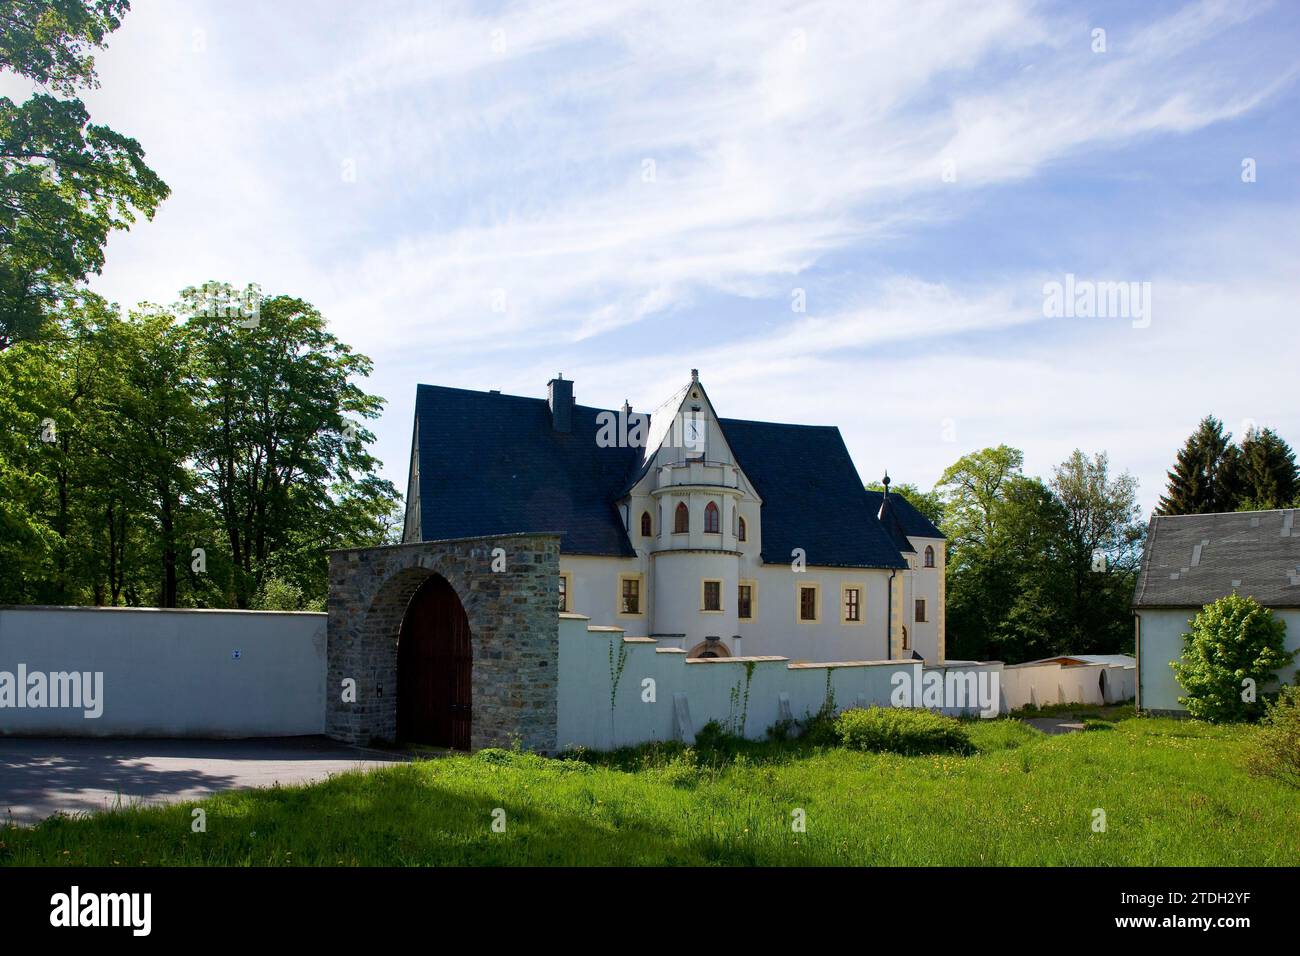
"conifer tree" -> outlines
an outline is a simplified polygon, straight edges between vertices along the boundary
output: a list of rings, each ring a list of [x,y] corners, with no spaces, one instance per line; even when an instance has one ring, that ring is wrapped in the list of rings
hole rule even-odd
[[[1242,510],[1260,510],[1290,507],[1294,505],[1300,492],[1300,472],[1297,467],[1294,451],[1276,432],[1268,428],[1261,430],[1252,428],[1241,442],[1235,473],[1238,496],[1238,508]]]
[[[1158,513],[1164,515],[1202,514],[1236,510],[1237,496],[1234,488],[1238,454],[1231,442],[1231,435],[1223,431],[1222,423],[1212,416],[1206,416],[1178,453],[1174,468],[1168,472],[1168,489],[1159,501]]]

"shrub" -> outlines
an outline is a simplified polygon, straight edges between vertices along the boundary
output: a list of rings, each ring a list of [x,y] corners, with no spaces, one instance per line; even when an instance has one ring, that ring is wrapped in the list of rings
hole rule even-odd
[[[1182,660],[1170,662],[1176,677],[1187,693],[1178,699],[1193,717],[1215,722],[1256,719],[1263,714],[1264,704],[1258,697],[1258,690],[1275,677],[1275,672],[1290,662],[1296,653],[1285,651],[1285,624],[1252,598],[1232,594],[1205,606],[1190,622],[1190,632],[1183,635]],[[1255,694],[1246,694],[1247,680],[1254,682]]]
[[[909,755],[949,752],[970,753],[974,749],[965,728],[958,720],[928,711],[915,709],[870,707],[865,709],[850,709],[841,713],[835,722],[835,729],[843,745],[854,750],[891,752]]]
[[[729,732],[716,720],[710,720],[696,732],[694,745],[695,749],[702,751],[712,751],[729,752],[735,749],[740,740],[737,736]]]
[[[276,577],[269,577],[263,583],[256,593],[252,602],[252,609],[271,611],[324,611],[323,603],[319,601],[310,601],[306,599],[301,588],[289,581]]]
[[[790,740],[796,727],[795,721],[791,718],[782,718],[768,727],[766,731],[766,737],[769,741],[778,742],[785,742]]]
[[[828,702],[815,714],[805,713],[805,717],[799,724],[799,736],[801,741],[810,745],[827,747],[838,746],[841,741],[836,726],[836,716],[832,702]]]
[[[1268,704],[1256,737],[1247,753],[1247,765],[1252,773],[1276,778],[1294,787],[1300,788],[1300,686],[1283,687],[1276,701]]]

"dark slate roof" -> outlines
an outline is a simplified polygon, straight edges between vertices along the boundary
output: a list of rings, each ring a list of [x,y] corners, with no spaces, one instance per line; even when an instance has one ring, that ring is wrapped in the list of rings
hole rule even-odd
[[[642,448],[601,448],[596,441],[598,409],[575,404],[571,433],[555,432],[546,400],[420,384],[417,389],[416,412],[419,446],[421,538],[427,540],[527,532],[559,532],[563,553],[634,557],[616,506],[642,468]],[[812,566],[905,568],[906,564],[889,533],[877,518],[881,495],[865,491],[838,428],[720,419],[724,437],[762,500],[763,562],[788,564],[793,548],[802,548]],[[890,494],[894,515],[905,534],[939,538],[943,535],[899,495]]]
[[[420,439],[419,457],[421,536],[425,540],[521,532],[561,532],[561,549],[565,553],[634,556],[613,498],[641,457],[639,448],[601,448],[596,441],[598,409],[575,405],[571,433],[558,433],[552,428],[550,410],[546,400],[420,384],[417,389],[416,418]]]
[[[763,501],[761,512],[762,559],[766,563],[790,563],[792,549],[803,548],[809,565],[828,566],[903,568],[907,565],[879,520],[854,466],[838,429],[832,426],[811,426],[719,419],[722,432],[743,471]]]
[[[901,494],[891,491],[889,496],[893,515],[904,534],[913,537],[920,537],[944,539],[945,535]],[[867,490],[866,493],[874,513],[878,513],[883,497],[883,492]]]
[[[1234,591],[1272,607],[1300,607],[1300,525],[1296,509],[1184,516],[1158,516],[1151,520],[1134,600],[1134,607],[1200,607]]]

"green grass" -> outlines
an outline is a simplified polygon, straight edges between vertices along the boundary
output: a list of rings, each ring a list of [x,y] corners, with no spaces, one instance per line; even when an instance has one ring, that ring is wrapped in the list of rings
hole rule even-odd
[[[1295,865],[1300,862],[1300,790],[1244,772],[1242,749],[1253,728],[1145,718],[1114,721],[1109,732],[1046,736],[1014,720],[974,721],[969,724],[975,755],[907,757],[808,747],[799,743],[738,743],[707,754],[669,744],[559,761],[505,752],[415,762],[364,773],[343,774],[318,785],[225,793],[196,804],[114,811],[79,819],[55,818],[36,827],[0,829],[0,863],[94,865],[576,864],[1105,865]],[[191,808],[206,809],[207,833],[191,833]],[[1106,810],[1106,832],[1092,832],[1094,807]],[[506,832],[492,832],[493,809],[506,810]],[[792,810],[806,814],[806,833],[792,830]]]

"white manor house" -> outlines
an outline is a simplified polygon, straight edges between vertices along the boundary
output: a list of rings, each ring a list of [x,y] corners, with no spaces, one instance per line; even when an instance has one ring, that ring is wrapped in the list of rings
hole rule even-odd
[[[935,664],[945,661],[944,535],[897,493],[866,491],[837,428],[719,418],[695,369],[689,381],[651,415],[575,405],[572,382],[559,375],[549,383],[546,400],[426,385],[418,386],[404,534],[405,543],[527,532],[560,533],[559,608],[687,652],[693,658],[776,655],[806,662],[919,659]]]

